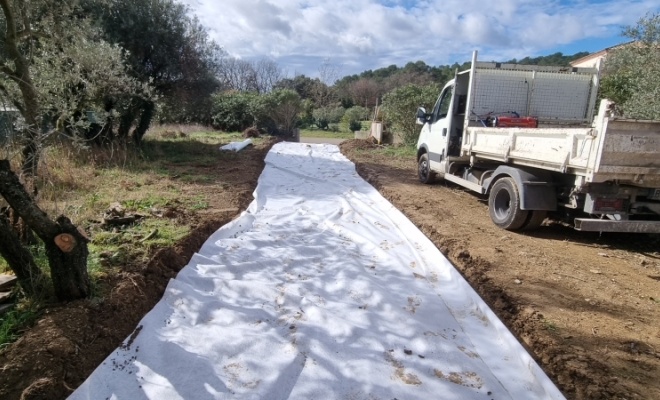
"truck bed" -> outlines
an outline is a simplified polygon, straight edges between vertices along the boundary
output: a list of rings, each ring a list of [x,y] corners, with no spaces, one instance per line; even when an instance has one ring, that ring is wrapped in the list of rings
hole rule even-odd
[[[617,181],[645,187],[660,187],[660,122],[623,120],[606,117],[601,112],[593,127],[535,128],[510,128],[468,127],[468,133],[464,139],[461,155],[509,163],[582,176],[586,183],[591,182]]]

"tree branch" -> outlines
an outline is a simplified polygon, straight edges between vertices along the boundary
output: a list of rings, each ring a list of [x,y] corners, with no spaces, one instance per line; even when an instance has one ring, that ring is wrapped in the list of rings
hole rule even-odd
[[[51,36],[45,33],[41,32],[37,32],[26,29],[27,30],[23,30],[16,33],[16,38],[17,40],[24,39],[29,37],[40,38],[51,38]]]
[[[15,41],[16,37],[16,26],[13,12],[10,5],[8,0],[0,0],[0,7],[2,7],[5,16],[7,28],[7,35],[6,40]]]
[[[56,223],[50,220],[45,212],[39,208],[27,192],[15,174],[10,167],[9,160],[0,160],[0,194],[7,202],[24,220],[44,242],[53,240],[51,239],[61,232]]]

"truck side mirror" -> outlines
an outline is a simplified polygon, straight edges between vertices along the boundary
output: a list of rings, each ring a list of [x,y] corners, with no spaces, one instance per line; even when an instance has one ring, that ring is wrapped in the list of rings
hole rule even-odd
[[[416,123],[419,125],[423,125],[427,122],[428,116],[424,107],[419,107],[416,114]]]

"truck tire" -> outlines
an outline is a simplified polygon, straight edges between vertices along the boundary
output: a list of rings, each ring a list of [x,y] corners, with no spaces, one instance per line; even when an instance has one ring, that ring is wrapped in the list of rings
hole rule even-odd
[[[504,177],[495,182],[490,192],[489,199],[489,212],[492,222],[501,228],[512,231],[520,229],[526,221],[530,211],[520,209],[520,197],[519,192],[514,180],[508,177]]]
[[[418,163],[418,177],[420,181],[425,184],[430,184],[434,182],[435,178],[435,173],[431,171],[427,152],[420,156]]]
[[[520,229],[527,231],[534,230],[540,227],[542,223],[547,217],[547,211],[543,210],[530,210],[528,216],[526,220]]]

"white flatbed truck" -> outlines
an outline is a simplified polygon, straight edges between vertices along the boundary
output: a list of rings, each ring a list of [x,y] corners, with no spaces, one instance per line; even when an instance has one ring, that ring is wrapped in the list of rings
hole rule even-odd
[[[509,230],[527,230],[539,227],[550,211],[568,220],[580,231],[660,233],[660,121],[642,121],[617,118],[611,114],[611,101],[602,100],[598,113],[594,118],[599,78],[598,68],[549,67],[479,62],[475,51],[470,69],[456,73],[455,78],[445,85],[432,111],[419,107],[416,121],[423,125],[417,145],[418,176],[422,183],[432,183],[437,176],[488,197],[489,211],[492,221],[501,228]],[[533,116],[537,127],[500,127],[494,118],[499,115]]]

